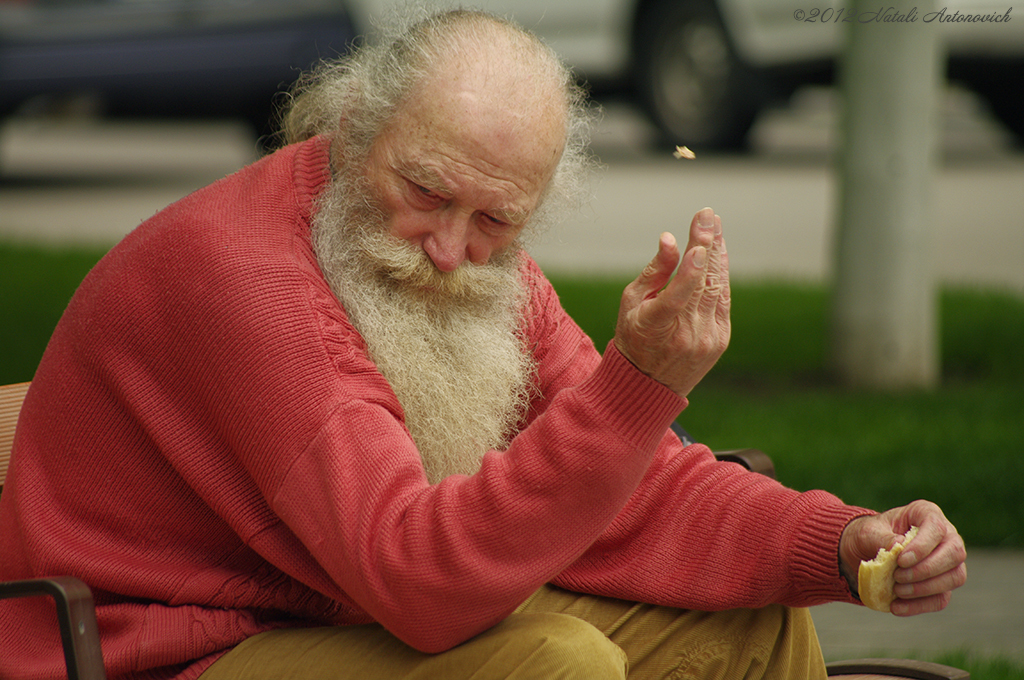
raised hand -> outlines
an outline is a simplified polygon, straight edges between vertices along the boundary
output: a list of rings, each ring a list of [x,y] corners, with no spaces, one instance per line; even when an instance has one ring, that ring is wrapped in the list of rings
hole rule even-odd
[[[688,242],[680,264],[680,254],[674,235],[662,233],[656,256],[637,278],[626,287],[622,297],[614,341],[617,349],[641,371],[685,397],[712,367],[728,346],[730,334],[730,296],[727,255],[720,219],[711,208],[704,208],[696,214],[691,222]]]

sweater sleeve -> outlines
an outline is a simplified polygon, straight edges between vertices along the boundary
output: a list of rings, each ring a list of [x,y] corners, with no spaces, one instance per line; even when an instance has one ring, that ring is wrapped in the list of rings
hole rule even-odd
[[[625,599],[705,611],[759,607],[775,603],[806,607],[832,601],[855,601],[838,569],[838,540],[847,522],[871,511],[846,505],[826,491],[795,492],[768,478],[730,463],[716,462],[707,447],[696,444],[683,449],[670,432],[644,480],[621,513],[584,556],[560,575],[556,582],[566,588]]]
[[[698,444],[685,448],[671,431],[665,432],[656,455],[640,485],[611,525],[584,555],[554,580],[568,589],[636,601],[707,611],[781,603],[794,606],[808,606],[829,601],[854,601],[838,568],[838,540],[843,528],[853,518],[872,511],[847,505],[824,491],[798,493],[762,475],[749,472],[734,464],[717,462],[708,447]],[[562,310],[552,289],[537,269],[532,273],[542,294],[533,296],[547,311],[535,313],[538,356],[542,357],[544,394],[556,394],[565,385],[581,379],[601,359],[587,337]],[[611,343],[604,356],[617,352]]]
[[[663,432],[682,406],[677,396],[637,372],[621,355],[611,354],[578,385],[561,390],[544,410],[514,439],[507,451],[487,453],[477,475],[450,477],[432,487],[426,482],[418,452],[398,418],[387,409],[363,400],[341,401],[318,434],[269,493],[272,508],[297,535],[342,592],[407,643],[428,653],[444,650],[498,623],[534,591],[580,557],[608,527],[641,482]]]
[[[341,400],[315,438],[269,492],[273,508],[329,574],[339,590],[410,645],[428,652],[442,651],[498,623],[540,585],[551,580],[575,590],[680,607],[710,609],[782,603],[800,605],[850,598],[837,568],[838,537],[849,518],[865,513],[821,492],[801,494],[730,464],[716,462],[705,446],[682,447],[666,429],[686,402],[639,372],[610,345],[603,358],[561,308],[552,289],[536,270],[528,336],[534,344],[542,394],[524,428],[505,452],[488,452],[477,475],[451,477],[432,487],[426,483],[419,456],[395,409],[366,398]]]

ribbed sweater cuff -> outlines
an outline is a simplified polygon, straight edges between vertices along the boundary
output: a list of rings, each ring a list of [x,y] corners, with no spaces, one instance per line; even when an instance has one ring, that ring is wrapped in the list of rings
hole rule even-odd
[[[602,404],[600,417],[606,419],[613,429],[642,449],[656,447],[670,424],[688,404],[687,399],[678,395],[664,385],[642,373],[616,349],[611,341],[606,349],[602,360],[594,372],[577,387],[579,396],[589,403]]]
[[[858,602],[853,596],[840,572],[839,557],[839,543],[843,530],[852,519],[860,516],[877,514],[872,510],[843,504],[825,492],[812,491],[802,495],[799,502],[809,504],[804,513],[798,513],[803,518],[800,529],[800,540],[794,541],[789,557],[790,568],[801,583],[819,584],[819,591],[812,584],[806,587],[804,594],[812,600]]]

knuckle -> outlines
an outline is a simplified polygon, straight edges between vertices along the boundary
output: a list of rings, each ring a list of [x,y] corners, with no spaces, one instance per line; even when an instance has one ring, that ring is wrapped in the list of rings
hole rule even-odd
[[[645,286],[642,282],[642,276],[634,280],[625,286],[622,297],[625,298],[628,296],[634,296],[638,290],[642,290]]]
[[[966,584],[967,578],[967,565],[962,563],[954,573],[953,578],[954,588],[958,588]]]
[[[705,356],[711,355],[717,352],[720,346],[717,337],[709,334],[702,334],[698,339],[695,348],[698,354]]]
[[[620,298],[620,307],[628,309],[636,306],[638,300],[642,299],[644,295],[643,287],[638,281],[634,281],[626,286]]]

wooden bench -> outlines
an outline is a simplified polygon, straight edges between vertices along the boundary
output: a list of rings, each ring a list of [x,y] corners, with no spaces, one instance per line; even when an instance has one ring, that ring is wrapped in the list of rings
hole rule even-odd
[[[4,484],[9,463],[15,428],[20,410],[30,383],[25,383],[0,386],[0,491]]]

